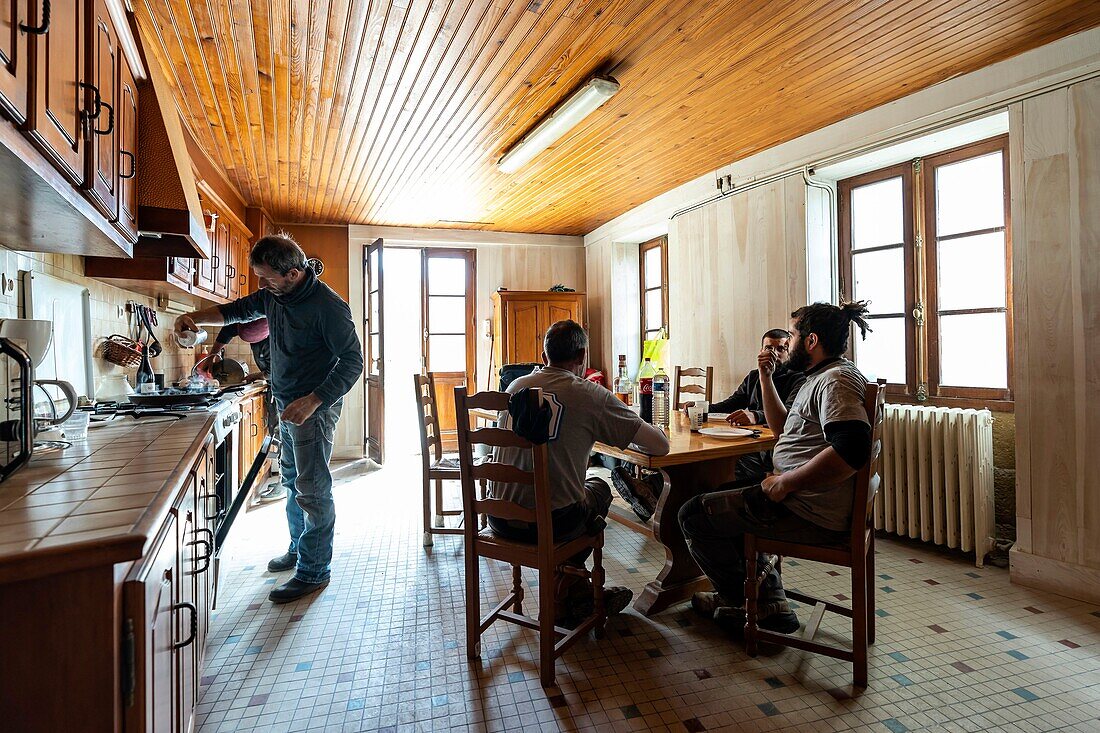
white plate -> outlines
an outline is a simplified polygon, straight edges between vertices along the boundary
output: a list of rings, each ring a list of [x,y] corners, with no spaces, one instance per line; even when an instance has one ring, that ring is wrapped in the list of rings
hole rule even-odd
[[[700,434],[712,437],[719,438],[752,437],[753,431],[741,428],[725,427],[706,427],[699,430]]]

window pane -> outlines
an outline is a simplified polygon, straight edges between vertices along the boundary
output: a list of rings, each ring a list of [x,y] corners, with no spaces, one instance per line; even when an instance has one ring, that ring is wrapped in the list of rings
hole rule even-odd
[[[438,295],[465,295],[466,279],[466,260],[461,258],[453,258],[433,257],[428,259],[428,286],[429,294]]]
[[[663,320],[663,310],[662,289],[648,290],[644,293],[646,311],[645,326],[645,330],[658,329],[664,325]]]
[[[379,260],[379,249],[374,249],[369,251],[368,260],[368,267],[370,278],[369,289],[377,289]]]
[[[871,312],[875,314],[900,313],[905,311],[904,272],[904,248],[899,248],[852,254],[853,292],[856,300],[869,300]]]
[[[372,332],[376,332],[379,331],[382,325],[379,315],[379,291],[374,291],[369,294],[370,308],[370,327]]]
[[[1006,286],[1004,232],[995,232],[976,236],[966,237],[939,242],[937,246],[938,292],[938,310],[1002,307],[1006,307]]]
[[[430,336],[428,347],[428,369],[432,371],[466,371],[466,341],[465,336]]]
[[[1002,313],[941,316],[939,321],[940,331],[940,384],[944,386],[967,387],[1007,388],[1006,316]]]
[[[1002,154],[998,152],[938,167],[936,171],[936,207],[937,211],[936,232],[938,237],[965,232],[1004,226],[1004,191]]]
[[[874,330],[867,335],[866,341],[860,338],[858,330],[854,328],[852,338],[856,365],[868,379],[886,378],[890,383],[906,384],[905,322],[904,317],[873,319],[869,323]]]
[[[659,287],[662,283],[662,248],[658,246],[646,250],[644,254],[644,264],[645,288]]]
[[[429,333],[465,333],[465,297],[445,296],[429,296]]]
[[[660,334],[660,329],[656,330],[646,331],[644,336],[644,340],[654,340],[658,338]]]
[[[889,244],[899,244],[904,241],[903,220],[902,177],[897,177],[855,188],[851,192],[851,209],[852,249],[855,250]]]

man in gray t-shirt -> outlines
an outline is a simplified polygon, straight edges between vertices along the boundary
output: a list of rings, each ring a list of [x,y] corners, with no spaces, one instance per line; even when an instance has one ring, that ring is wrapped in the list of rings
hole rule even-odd
[[[512,382],[506,391],[513,395],[528,387],[542,388],[544,403],[551,407],[548,453],[553,532],[556,541],[565,541],[602,528],[612,500],[610,486],[598,477],[586,478],[586,468],[594,443],[598,441],[623,449],[631,444],[653,455],[666,455],[669,449],[668,437],[660,430],[646,423],[605,388],[582,378],[587,362],[588,339],[583,327],[572,321],[560,321],[549,327],[544,338],[544,358],[547,366]],[[576,576],[564,575],[558,582],[559,607],[556,613],[560,625],[568,625],[589,615],[592,599],[590,584],[575,583]],[[489,516],[488,521],[493,531],[502,536],[525,542],[538,541],[535,524]],[[488,487],[490,496],[534,508],[534,490],[531,485],[491,482]],[[493,460],[531,471],[530,451],[508,447],[494,449]],[[609,614],[620,612],[633,596],[627,588],[606,588],[605,605]],[[504,410],[498,421],[502,428],[511,428],[511,416]],[[571,564],[583,567],[589,553],[585,552],[571,559]]]
[[[867,330],[865,303],[828,304],[817,303],[792,312],[790,369],[804,371],[806,379],[789,411],[777,395],[770,370],[761,365],[761,388],[768,425],[780,436],[773,453],[774,471],[755,487],[722,489],[695,497],[682,507],[679,517],[691,555],[714,584],[715,592],[696,593],[691,602],[698,612],[716,618],[742,615],[736,612],[744,603],[745,560],[742,554],[746,532],[773,539],[788,539],[810,544],[830,544],[843,541],[850,529],[855,474],[869,458],[871,430],[863,403],[866,379],[842,354],[846,352],[852,324],[858,325],[864,337]],[[760,588],[759,627],[788,634],[798,629],[800,622],[787,603],[779,573],[774,568]]]

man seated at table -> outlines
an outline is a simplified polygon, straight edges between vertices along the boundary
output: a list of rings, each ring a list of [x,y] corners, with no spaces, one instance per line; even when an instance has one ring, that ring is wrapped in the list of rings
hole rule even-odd
[[[543,390],[543,402],[551,407],[548,448],[550,486],[554,540],[560,542],[602,529],[612,500],[610,486],[598,477],[585,478],[588,459],[596,440],[622,449],[631,444],[652,455],[666,455],[670,448],[664,432],[645,422],[604,387],[582,378],[587,364],[588,337],[582,326],[570,319],[552,324],[544,336],[544,367],[513,381],[506,390],[510,395],[535,386]],[[592,590],[590,581],[578,582],[576,576],[565,574],[558,581],[556,617],[561,625],[577,624],[592,612]],[[488,523],[497,534],[518,541],[537,542],[537,533],[535,524],[489,516]],[[489,495],[534,509],[534,488],[528,485],[490,482]],[[511,464],[525,470],[531,470],[530,452],[516,448],[496,448],[493,460]],[[632,590],[618,587],[604,589],[605,606],[609,615],[620,612],[632,599]],[[582,568],[590,552],[586,551],[570,559],[569,563]],[[511,415],[502,411],[500,423],[503,428],[511,428]]]
[[[734,393],[724,400],[710,405],[707,411],[717,413],[730,413],[727,419],[731,425],[766,425],[763,397],[763,379],[770,380],[785,410],[789,410],[805,379],[803,373],[789,368],[789,350],[790,332],[777,328],[769,330],[763,334],[757,359],[759,368],[748,373]],[[663,487],[663,480],[659,473],[650,473],[641,477],[634,476],[627,467],[619,466],[613,470],[612,477],[615,487],[640,518],[647,520],[652,516]],[[742,456],[737,462],[735,469],[738,482],[745,485],[760,482],[772,468],[771,450]],[[686,405],[695,404],[689,400]]]
[[[762,537],[825,545],[843,541],[850,531],[855,475],[870,456],[870,428],[864,407],[865,377],[844,356],[853,323],[858,326],[864,339],[868,330],[865,302],[836,305],[820,303],[802,307],[792,314],[790,369],[805,371],[805,381],[788,413],[773,382],[761,369],[763,404],[769,426],[780,436],[773,454],[774,470],[757,486],[719,489],[693,498],[682,506],[679,519],[691,554],[713,584],[716,591],[695,593],[691,603],[697,612],[714,618],[743,617],[745,569],[743,537],[748,530]],[[787,602],[779,573],[773,568],[759,588],[759,627],[788,634],[798,629],[799,621]]]

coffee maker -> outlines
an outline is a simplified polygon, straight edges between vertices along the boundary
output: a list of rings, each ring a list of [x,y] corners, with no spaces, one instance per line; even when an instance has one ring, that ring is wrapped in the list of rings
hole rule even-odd
[[[0,319],[0,374],[5,378],[6,392],[0,423],[0,483],[28,462],[33,454],[35,436],[40,432],[60,425],[72,415],[78,403],[74,388],[67,381],[51,379],[35,379],[34,365],[43,361],[52,341],[52,322],[43,320],[21,319]],[[67,405],[60,411],[53,396],[46,391],[47,386],[57,387]],[[35,389],[45,396],[43,400],[36,403]]]

